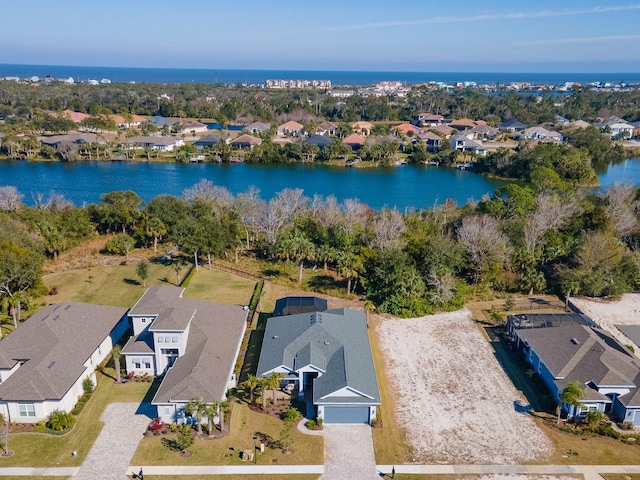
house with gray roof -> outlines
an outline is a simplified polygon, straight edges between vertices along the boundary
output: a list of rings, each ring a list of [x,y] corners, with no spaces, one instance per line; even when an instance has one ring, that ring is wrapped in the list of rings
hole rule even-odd
[[[257,376],[267,377],[274,373],[284,374],[284,383],[293,385],[293,390],[307,405],[307,416],[312,417],[314,413],[326,423],[353,424],[370,423],[376,418],[380,397],[367,330],[365,315],[362,311],[344,308],[334,310],[312,311],[288,315],[276,316],[268,319],[257,370]]]
[[[523,131],[527,126],[523,123],[514,118],[510,118],[512,119],[507,120],[498,126],[499,131],[508,131],[512,133],[517,133]]]
[[[630,422],[635,426],[640,426],[640,361],[623,346],[607,331],[585,325],[574,324],[549,328],[524,328],[516,330],[517,344],[523,351],[527,360],[550,390],[557,403],[561,392],[571,381],[578,381],[585,394],[580,400],[581,406],[562,404],[562,410],[570,417],[583,417],[590,411],[600,411],[620,420]]]
[[[182,298],[184,289],[166,285],[148,288],[129,313],[133,331],[133,335],[122,350],[127,371],[132,375],[156,375],[164,377],[152,402],[157,408],[157,416],[167,422],[186,422],[184,408],[189,401],[196,399],[209,403],[226,399],[227,392],[237,384],[234,369],[240,350],[241,342],[245,332],[247,312],[240,306],[228,305]]]
[[[51,304],[40,309],[9,335],[0,342],[0,412],[9,422],[35,423],[46,419],[55,410],[70,412],[83,392],[82,382],[89,377],[96,386],[95,371],[98,365],[105,360],[114,345],[128,329],[128,323],[125,308],[73,302]]]

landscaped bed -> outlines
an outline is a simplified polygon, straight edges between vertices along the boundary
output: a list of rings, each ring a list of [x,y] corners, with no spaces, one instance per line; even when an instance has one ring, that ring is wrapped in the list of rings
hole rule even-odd
[[[387,318],[377,323],[377,333],[387,361],[388,376],[395,396],[395,405],[398,422],[405,427],[407,442],[412,449],[415,460],[421,462],[484,463],[508,464],[530,462],[545,458],[552,452],[552,444],[528,414],[518,412],[516,406],[527,402],[517,391],[496,360],[487,341],[472,320],[468,309],[456,312],[413,319]]]

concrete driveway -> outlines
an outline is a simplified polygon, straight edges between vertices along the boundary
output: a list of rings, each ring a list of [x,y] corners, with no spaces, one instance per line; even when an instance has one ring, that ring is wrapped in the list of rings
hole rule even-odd
[[[149,403],[114,403],[107,406],[101,417],[104,426],[82,465],[74,480],[93,480],[97,479],[106,480],[121,480],[126,478],[127,473],[133,473],[129,469],[130,462],[149,423],[154,410]]]
[[[325,469],[324,480],[368,480],[379,478],[377,472],[373,444],[371,427],[367,425],[325,425],[323,430],[325,458]]]

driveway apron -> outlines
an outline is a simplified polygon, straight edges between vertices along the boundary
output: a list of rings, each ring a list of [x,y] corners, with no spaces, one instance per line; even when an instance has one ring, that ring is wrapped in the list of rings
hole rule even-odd
[[[99,435],[74,480],[93,480],[97,479],[106,480],[122,480],[128,473],[130,462],[153,414],[153,407],[147,403],[114,403],[107,406],[101,417],[104,425]]]
[[[325,468],[324,480],[367,480],[378,478],[374,453],[371,427],[367,425],[325,425],[323,431],[324,436]]]

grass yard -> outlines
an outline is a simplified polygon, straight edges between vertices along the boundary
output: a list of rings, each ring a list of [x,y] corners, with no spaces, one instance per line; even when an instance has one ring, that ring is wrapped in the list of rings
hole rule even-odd
[[[383,353],[379,341],[376,326],[378,322],[384,321],[381,317],[370,315],[369,337],[381,398],[381,406],[377,408],[382,420],[382,428],[372,428],[375,457],[378,464],[387,464],[404,463],[410,460],[410,447],[406,444],[404,434],[397,421],[395,413],[395,402]]]
[[[131,462],[132,465],[238,465],[247,464],[239,459],[242,450],[254,450],[253,437],[257,435],[265,444],[265,452],[258,455],[257,464],[324,464],[323,437],[306,435],[294,429],[293,433],[292,454],[283,454],[281,449],[269,445],[279,438],[283,425],[282,421],[271,416],[250,410],[246,404],[236,402],[232,411],[230,432],[222,438],[209,440],[205,439],[197,439],[189,449],[193,454],[187,458],[162,445],[162,436],[145,437],[141,442]],[[172,434],[165,437],[171,438]]]
[[[214,269],[208,270],[206,265],[202,265],[192,278],[184,294],[185,298],[223,303],[237,305],[248,305],[255,287],[256,282],[252,280]]]
[[[83,410],[77,418],[77,422],[73,430],[66,435],[58,436],[36,433],[23,433],[10,436],[9,449],[15,452],[14,456],[0,459],[0,467],[49,467],[54,466],[65,467],[69,466],[76,467],[81,465],[102,428],[100,417],[108,404],[115,402],[140,402],[151,394],[150,389],[153,385],[149,383],[135,383],[117,384],[110,378],[99,374],[98,386]],[[74,451],[79,452],[75,458],[70,454]]]

